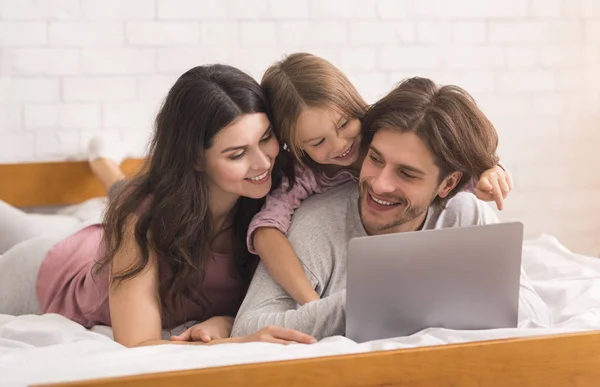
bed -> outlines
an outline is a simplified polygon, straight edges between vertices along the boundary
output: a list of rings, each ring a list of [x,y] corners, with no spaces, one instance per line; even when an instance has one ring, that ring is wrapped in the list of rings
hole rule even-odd
[[[600,259],[572,253],[552,236],[542,235],[524,243],[523,266],[548,307],[552,320],[551,326],[541,326],[534,321],[523,322],[518,328],[481,331],[458,331],[436,328],[427,329],[414,335],[359,344],[343,337],[331,337],[309,346],[301,345],[282,346],[264,343],[228,344],[208,347],[172,345],[127,349],[113,341],[110,328],[98,326],[89,330],[58,315],[26,316],[0,315],[0,386],[52,385],[57,386],[286,386],[534,386],[600,386]],[[0,199],[19,207],[60,206],[73,213],[79,209],[102,211],[104,193],[84,161],[0,165]],[[126,160],[123,167],[130,175],[139,170],[142,160]]]

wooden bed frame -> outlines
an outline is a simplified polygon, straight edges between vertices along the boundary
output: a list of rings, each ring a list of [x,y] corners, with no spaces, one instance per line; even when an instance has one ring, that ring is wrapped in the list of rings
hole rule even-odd
[[[0,199],[14,206],[21,207],[28,207],[75,204],[94,197],[105,196],[106,192],[94,175],[86,161],[78,161],[74,162],[67,161],[63,162],[52,162],[13,164],[0,164]],[[130,176],[134,174],[142,167],[143,159],[127,159],[122,163],[121,167],[126,174]]]
[[[399,350],[384,351],[286,361],[268,362],[193,370],[150,374],[46,385],[59,387],[174,386],[247,386],[251,387],[266,386],[329,386],[333,387],[370,386],[537,386],[555,387],[576,386],[600,386],[600,331],[487,341]],[[19,207],[71,204],[106,194],[93,176],[86,162],[55,162],[57,163],[0,164],[0,199]],[[142,166],[142,160],[126,160],[122,166],[130,176]]]

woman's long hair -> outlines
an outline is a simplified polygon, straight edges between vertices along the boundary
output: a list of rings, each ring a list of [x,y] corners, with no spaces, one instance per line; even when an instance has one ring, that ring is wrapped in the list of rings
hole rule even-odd
[[[151,251],[155,253],[160,267],[167,266],[171,273],[167,280],[160,278],[159,293],[164,313],[180,306],[185,298],[203,306],[205,300],[201,291],[206,265],[215,236],[224,230],[213,230],[209,213],[207,180],[201,172],[204,162],[205,150],[211,147],[214,136],[223,128],[244,114],[265,113],[271,118],[268,102],[259,84],[250,76],[235,68],[225,65],[207,65],[193,68],[182,75],[171,88],[156,118],[154,132],[145,164],[140,173],[121,190],[119,196],[109,204],[104,221],[105,234],[103,242],[106,254],[96,265],[96,272],[110,264],[124,243],[124,228],[129,220],[137,217],[134,232],[139,254],[134,265],[121,273],[113,273],[112,282],[118,284],[137,275],[148,266]],[[232,226],[233,244],[237,275],[248,284],[253,272],[254,257],[246,249],[246,235],[251,218],[262,208],[264,200],[241,197],[235,206]],[[273,171],[273,188],[280,184],[283,170],[289,179],[293,182],[293,170],[289,153],[281,150]]]

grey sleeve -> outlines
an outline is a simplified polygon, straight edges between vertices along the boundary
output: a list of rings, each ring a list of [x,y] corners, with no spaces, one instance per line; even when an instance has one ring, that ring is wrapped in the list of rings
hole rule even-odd
[[[261,262],[258,267],[244,301],[241,306],[233,326],[231,336],[236,337],[249,335],[270,325],[295,329],[313,336],[318,339],[343,333],[343,328],[345,324],[345,290],[341,291],[323,299],[311,302],[299,307],[293,299],[269,274],[265,265]],[[317,279],[307,272],[312,284]]]
[[[478,224],[482,225],[500,223],[498,218],[492,209],[487,203],[477,200],[478,206],[479,220]]]

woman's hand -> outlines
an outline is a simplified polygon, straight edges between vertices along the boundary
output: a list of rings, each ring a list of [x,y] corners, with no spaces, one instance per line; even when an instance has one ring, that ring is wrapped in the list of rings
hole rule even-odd
[[[170,337],[172,341],[201,341],[207,343],[213,340],[224,339],[229,338],[230,336],[234,320],[234,317],[224,316],[216,316],[206,320],[187,329],[179,335]]]
[[[484,172],[477,183],[475,193],[478,199],[488,202],[495,201],[498,209],[503,211],[503,202],[513,188],[513,183],[511,173],[498,166],[496,166]]]

